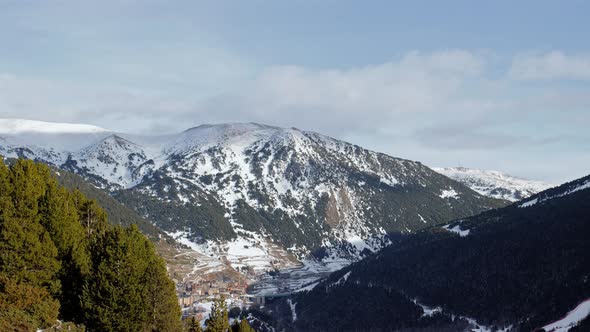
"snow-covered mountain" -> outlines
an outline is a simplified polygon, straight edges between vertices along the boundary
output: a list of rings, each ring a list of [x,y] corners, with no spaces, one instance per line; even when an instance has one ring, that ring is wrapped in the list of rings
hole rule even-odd
[[[551,187],[551,185],[540,181],[531,180],[515,177],[499,171],[474,169],[459,167],[450,167],[448,168],[434,168],[432,169],[450,178],[460,182],[466,185],[475,191],[486,196],[510,201],[514,202],[528,197]]]
[[[163,230],[207,254],[224,253],[226,257],[236,256],[236,251],[249,257],[255,268],[270,269],[274,261],[288,256],[301,258],[311,256],[325,260],[354,260],[385,245],[388,233],[399,232],[405,233],[470,215],[497,206],[502,203],[481,195],[417,162],[396,158],[312,132],[251,123],[237,124],[203,125],[177,134],[162,136],[140,136],[114,132],[91,126],[28,122],[24,120],[6,120],[0,123],[0,154],[9,157],[23,157],[43,161],[79,174],[152,221]],[[249,259],[234,259],[236,267]]]

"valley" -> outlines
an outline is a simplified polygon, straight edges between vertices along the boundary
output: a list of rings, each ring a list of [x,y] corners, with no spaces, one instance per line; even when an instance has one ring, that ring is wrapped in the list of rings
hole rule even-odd
[[[590,1],[262,1],[62,0],[46,1],[0,0],[0,332],[590,332],[590,45],[588,41]]]
[[[290,299],[312,292],[342,270],[372,258],[388,248],[400,246],[406,237],[436,228],[463,237],[471,237],[473,225],[469,217],[506,206],[511,201],[532,196],[549,186],[541,183],[514,178],[498,172],[462,169],[431,169],[417,162],[387,156],[314,133],[255,124],[202,125],[176,135],[160,136],[135,136],[94,128],[46,124],[47,130],[30,133],[41,125],[24,121],[3,126],[12,128],[25,126],[22,130],[11,131],[0,128],[0,152],[7,158],[27,157],[53,166],[58,179],[68,187],[81,190],[107,207],[115,221],[133,220],[154,240],[158,252],[165,260],[185,317],[196,315],[204,322],[216,297],[225,296],[229,307],[245,308]],[[421,303],[421,309],[436,314],[437,309]],[[527,206],[548,198],[534,198],[523,204]],[[346,273],[335,284],[345,283],[350,275]],[[465,318],[466,324],[477,325],[473,318]]]

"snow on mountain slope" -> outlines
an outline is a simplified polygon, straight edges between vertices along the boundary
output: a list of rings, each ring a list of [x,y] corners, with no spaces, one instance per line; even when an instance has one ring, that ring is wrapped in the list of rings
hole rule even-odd
[[[566,332],[578,324],[590,315],[590,298],[578,305],[565,316],[559,320],[549,324],[543,327],[543,331],[552,332]]]
[[[435,172],[418,162],[395,158],[312,132],[250,123],[203,125],[176,134],[164,136],[141,136],[110,132],[96,127],[46,124],[49,129],[39,129],[39,124],[15,121],[19,128],[32,128],[38,131],[8,130],[0,134],[0,154],[9,157],[23,157],[47,162],[79,174],[99,187],[110,191],[113,196],[183,242],[194,243],[203,254],[221,255],[236,268],[273,269],[275,261],[309,257],[326,261],[355,260],[386,245],[388,233],[409,232],[474,214],[501,204]],[[3,126],[11,128],[11,121]]]
[[[528,200],[520,204],[519,207],[524,208],[533,206],[533,205],[572,194],[582,190],[590,189],[590,177],[586,177],[577,180],[552,189],[552,190],[546,192],[542,192],[532,197]]]
[[[529,180],[515,177],[499,171],[472,169],[460,167],[454,168],[433,168],[433,170],[453,179],[463,183],[480,194],[490,197],[512,201],[517,201],[535,194],[551,187],[549,184],[538,181]]]
[[[126,188],[135,185],[142,178],[143,172],[136,172],[148,159],[145,154],[142,147],[117,135],[111,135],[96,143],[84,148],[77,153],[73,154],[66,165],[73,169],[77,168],[81,169],[86,173],[99,175],[105,180],[105,184],[116,184]]]

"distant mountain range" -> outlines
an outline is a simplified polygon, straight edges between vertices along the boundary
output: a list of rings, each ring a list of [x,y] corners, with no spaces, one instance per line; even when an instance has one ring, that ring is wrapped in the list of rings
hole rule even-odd
[[[432,169],[450,178],[458,181],[466,185],[475,191],[486,196],[510,201],[514,202],[525,198],[552,187],[551,185],[540,181],[536,181],[515,177],[499,171],[473,169],[461,167],[448,167],[446,168],[434,168]]]
[[[390,331],[588,331],[590,321],[590,240],[590,175],[563,185],[538,193],[505,208],[487,211],[472,217],[459,219],[447,225],[434,227],[394,240],[391,246],[352,265],[334,273],[311,289],[287,300],[278,300],[267,305],[273,311],[275,327],[289,331]]]
[[[439,174],[421,163],[393,157],[315,133],[292,128],[282,128],[252,123],[238,124],[202,125],[176,134],[161,136],[142,136],[119,133],[88,125],[46,123],[26,120],[0,120],[0,154],[10,158],[21,157],[45,162],[77,174],[98,187],[108,191],[112,196],[182,242],[195,244],[195,249],[222,256],[234,247],[257,248],[263,253],[263,262],[257,262],[255,268],[270,269],[274,261],[291,255],[300,259],[310,256],[324,260],[341,259],[354,261],[389,244],[388,234],[408,233],[505,205],[505,201],[489,198],[472,190],[468,186]]]

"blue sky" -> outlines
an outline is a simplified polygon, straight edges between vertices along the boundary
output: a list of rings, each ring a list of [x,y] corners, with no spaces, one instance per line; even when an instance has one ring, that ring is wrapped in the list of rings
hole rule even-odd
[[[392,155],[421,161],[432,166],[462,166],[503,170],[521,176],[558,183],[590,173],[590,45],[588,41],[590,3],[586,1],[264,1],[62,0],[0,0],[0,117],[89,123],[120,131],[153,134],[174,132],[203,123],[252,121],[316,131]]]

